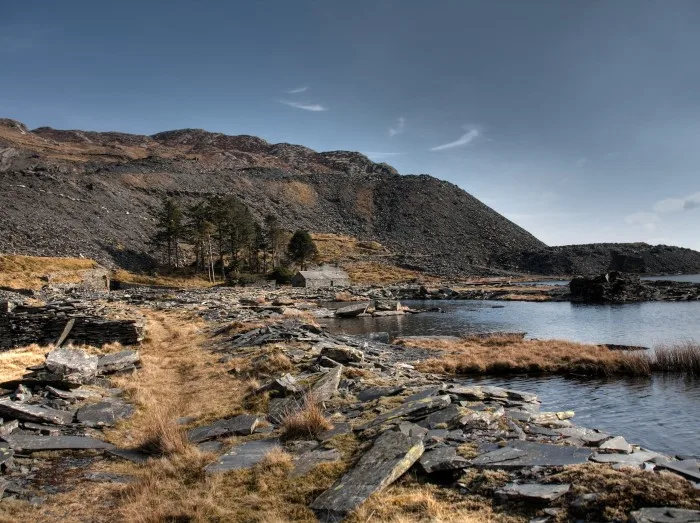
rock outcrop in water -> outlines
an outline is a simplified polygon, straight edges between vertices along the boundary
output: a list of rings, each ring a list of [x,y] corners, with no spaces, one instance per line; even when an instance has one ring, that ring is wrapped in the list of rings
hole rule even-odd
[[[648,301],[689,301],[700,300],[700,284],[659,280],[651,281],[641,280],[638,275],[621,273],[622,272],[614,271],[592,277],[577,277],[572,280],[569,285],[571,301],[589,303],[618,303]]]

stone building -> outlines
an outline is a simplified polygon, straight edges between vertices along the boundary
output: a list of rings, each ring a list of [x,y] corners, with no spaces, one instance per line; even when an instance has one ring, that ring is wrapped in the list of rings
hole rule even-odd
[[[303,287],[313,289],[332,287],[343,287],[351,285],[350,276],[343,270],[336,267],[322,267],[315,270],[300,271],[292,278],[291,282],[294,287]]]

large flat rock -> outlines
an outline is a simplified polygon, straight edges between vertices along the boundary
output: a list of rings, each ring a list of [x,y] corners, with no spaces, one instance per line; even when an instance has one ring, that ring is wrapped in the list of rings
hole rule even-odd
[[[134,350],[125,350],[118,352],[99,356],[97,363],[97,372],[103,374],[116,372],[131,368],[139,362],[140,357],[138,351]]]
[[[308,395],[316,402],[323,402],[327,401],[337,392],[344,365],[337,365],[337,366],[328,371],[321,377],[317,381],[311,388]]]
[[[205,473],[210,474],[221,473],[229,471],[250,468],[261,461],[270,452],[280,447],[279,441],[275,439],[266,439],[246,442],[233,448],[229,451],[221,456],[217,461],[209,465],[205,469]]]
[[[104,449],[110,450],[117,448],[109,443],[89,437],[77,436],[40,436],[24,434],[14,434],[5,438],[11,447],[17,450],[30,451],[69,450]]]
[[[678,474],[696,483],[700,483],[700,460],[694,459],[685,459],[687,460],[676,461],[656,460],[656,467],[662,469],[668,470]]]
[[[131,416],[135,410],[132,405],[118,401],[103,401],[97,403],[85,406],[79,409],[76,414],[77,421],[86,426],[93,427],[113,426],[118,421]]]
[[[652,507],[650,508],[643,508],[630,514],[631,520],[635,523],[700,523],[700,511],[666,507]]]
[[[661,455],[655,452],[643,451],[638,451],[630,454],[612,453],[596,453],[591,456],[591,461],[601,463],[618,464],[624,466],[637,467],[642,465],[643,463],[648,462],[660,457]]]
[[[410,468],[423,454],[424,448],[421,438],[413,438],[396,431],[388,431],[381,434],[376,440],[371,449],[362,456],[354,468],[341,477],[336,483],[314,500],[310,506],[322,519],[334,521],[343,519],[347,514],[362,504],[370,496],[391,484]]]
[[[537,502],[547,502],[554,501],[568,492],[570,487],[570,484],[551,484],[529,483],[510,483],[495,492],[496,496],[508,499],[519,499]]]
[[[229,418],[218,420],[212,424],[192,429],[187,433],[189,441],[196,443],[200,443],[208,440],[236,435],[248,435],[252,434],[258,425],[260,420],[257,416],[245,414]]]
[[[420,458],[419,462],[425,472],[429,474],[435,472],[460,469],[466,468],[470,466],[470,461],[456,454],[456,448],[451,446],[446,446],[430,450],[424,453]]]
[[[540,466],[561,466],[585,463],[591,455],[590,449],[568,446],[564,446],[525,441],[512,441],[502,448],[485,453],[472,460],[472,466],[481,468],[506,469]]]
[[[91,355],[82,350],[60,347],[49,352],[45,363],[47,370],[51,373],[61,376],[68,381],[79,383],[87,382],[96,376],[98,364],[98,357],[95,355]]]
[[[346,306],[336,309],[335,314],[338,317],[353,317],[365,313],[370,303],[360,303]]]
[[[317,449],[301,454],[295,461],[295,465],[290,475],[293,477],[297,477],[305,475],[319,465],[326,463],[330,463],[340,461],[342,457],[341,453],[336,449]]]
[[[8,399],[0,400],[0,417],[25,421],[40,423],[46,423],[58,425],[66,425],[72,423],[74,416],[74,412],[45,408],[35,405],[26,404],[19,402],[12,401]]]

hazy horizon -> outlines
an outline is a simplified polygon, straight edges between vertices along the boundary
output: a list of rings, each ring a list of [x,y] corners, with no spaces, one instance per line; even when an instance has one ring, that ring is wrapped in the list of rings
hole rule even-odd
[[[269,2],[262,5],[201,4],[184,1],[142,4],[131,1],[99,6],[78,0],[51,5],[30,1],[7,7],[0,25],[0,64],[7,80],[0,84],[0,117],[16,118],[29,126],[149,134],[179,128],[202,128],[216,133],[257,135],[272,143],[289,142],[320,150],[355,150],[396,167],[403,174],[426,173],[456,184],[550,245],[639,241],[700,249],[700,147],[700,66],[694,52],[700,45],[700,4],[690,1],[538,2],[391,2]]]

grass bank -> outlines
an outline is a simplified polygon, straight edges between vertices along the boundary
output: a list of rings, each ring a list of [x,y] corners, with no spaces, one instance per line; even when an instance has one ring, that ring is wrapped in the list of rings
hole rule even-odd
[[[47,284],[49,275],[52,283],[77,283],[82,280],[81,272],[99,267],[97,263],[91,259],[29,256],[15,255],[0,255],[0,287],[5,287],[13,289],[40,289]]]
[[[577,343],[558,340],[523,340],[518,336],[496,335],[488,337],[466,337],[461,340],[425,338],[397,339],[396,344],[435,350],[436,356],[417,364],[421,371],[460,375],[474,374],[485,375],[528,374],[570,374],[600,376],[649,376],[655,372],[678,373],[688,375],[700,375],[700,345],[693,343],[685,343],[658,348],[654,351],[614,351],[603,346]]]

